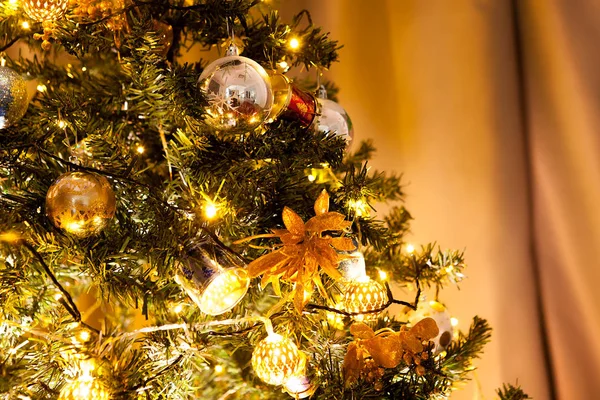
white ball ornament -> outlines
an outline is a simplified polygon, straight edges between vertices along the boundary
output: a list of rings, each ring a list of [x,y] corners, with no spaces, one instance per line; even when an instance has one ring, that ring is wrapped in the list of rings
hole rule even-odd
[[[446,308],[442,303],[435,301],[429,301],[421,300],[418,305],[417,310],[409,312],[408,321],[412,326],[426,317],[432,318],[436,323],[440,333],[432,340],[435,346],[433,350],[434,354],[437,354],[446,349],[453,339],[453,332],[452,317]]]

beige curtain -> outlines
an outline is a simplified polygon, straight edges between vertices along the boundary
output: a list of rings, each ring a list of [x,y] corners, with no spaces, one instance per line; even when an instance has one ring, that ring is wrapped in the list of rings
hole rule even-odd
[[[600,38],[600,3],[581,0],[288,0],[282,3],[286,17],[303,8],[311,9],[315,23],[322,26],[344,45],[340,60],[327,75],[341,87],[340,101],[354,121],[357,140],[373,138],[379,150],[374,168],[405,172],[407,206],[414,216],[412,242],[417,244],[435,240],[444,248],[466,248],[469,279],[457,289],[446,290],[441,297],[466,330],[473,314],[488,318],[494,328],[493,340],[487,347],[472,383],[453,395],[452,399],[491,399],[502,382],[520,383],[535,399],[593,399],[600,390],[600,343],[593,338],[599,327],[600,279],[600,172],[598,159],[600,136],[600,53],[595,46]]]

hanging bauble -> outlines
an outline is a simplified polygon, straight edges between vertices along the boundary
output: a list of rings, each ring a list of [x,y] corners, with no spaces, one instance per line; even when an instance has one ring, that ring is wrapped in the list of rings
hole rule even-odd
[[[90,399],[99,400],[110,400],[110,395],[106,387],[97,379],[91,378],[89,379],[83,379],[79,378],[66,384],[61,391],[57,400],[86,400]]]
[[[203,313],[210,315],[219,315],[228,311],[240,302],[247,292],[250,280],[248,276],[244,262],[234,253],[210,237],[201,239],[191,239],[185,247],[184,254],[180,261],[175,279],[198,306]]]
[[[285,391],[291,396],[296,399],[302,399],[310,396],[317,390],[317,386],[312,384],[309,378],[306,375],[302,374],[298,376],[294,376],[287,380],[284,387]]]
[[[315,118],[317,107],[316,98],[311,94],[300,89],[289,81],[289,79],[283,74],[275,73],[271,75],[271,80],[274,98],[273,107],[268,122],[270,123],[278,119],[290,121],[296,121],[306,127],[310,126]]]
[[[110,393],[107,387],[103,384],[101,380],[97,379],[93,374],[95,367],[94,363],[90,360],[83,360],[79,366],[76,378],[67,382],[61,390],[59,395],[58,400],[86,400],[90,399],[99,400],[110,400]]]
[[[325,87],[322,85],[318,91],[317,98],[320,108],[320,113],[316,120],[317,129],[322,132],[330,132],[338,136],[343,136],[346,140],[348,148],[350,146],[354,135],[352,122],[343,107],[331,100],[327,99],[327,93]]]
[[[66,13],[69,0],[24,0],[22,4],[25,14],[31,19],[38,22],[51,21],[55,21],[61,19]]]
[[[155,31],[158,38],[157,45],[156,49],[154,51],[161,56],[166,57],[173,43],[174,35],[172,26],[166,23],[155,20],[153,22],[153,30]]]
[[[275,333],[271,333],[259,343],[255,348],[252,355],[251,361],[254,371],[259,378],[265,382],[272,385],[283,385],[291,378],[298,375],[304,370],[306,361],[304,356],[292,340]]]
[[[453,332],[452,319],[450,314],[446,308],[442,303],[435,301],[425,301],[423,300],[419,302],[416,311],[410,311],[408,315],[408,321],[412,326],[423,319],[428,317],[433,319],[436,323],[440,333],[432,340],[435,345],[433,351],[435,355],[446,349],[451,342],[453,337]]]
[[[345,290],[343,302],[343,307],[346,312],[352,313],[355,320],[364,321],[368,321],[376,319],[382,310],[388,303],[389,299],[387,289],[380,283],[367,277],[357,280],[348,282],[345,286]],[[373,312],[376,310],[381,310],[378,312]]]
[[[354,281],[363,279],[367,277],[366,270],[365,260],[363,255],[360,251],[356,251],[349,254],[347,258],[344,259],[339,262],[337,267],[338,271],[342,274],[342,279],[349,281]]]
[[[21,119],[27,110],[28,106],[28,98],[27,94],[26,83],[22,76],[10,68],[4,66],[0,66],[0,129],[8,127]]]
[[[219,131],[238,133],[252,131],[268,119],[273,103],[273,96],[270,79],[267,73],[259,64],[252,60],[238,55],[238,51],[236,45],[230,45],[226,57],[218,59],[207,66],[201,75],[198,83],[201,90],[206,96],[208,103],[206,110],[206,123]]]
[[[115,195],[107,179],[99,174],[84,172],[67,172],[59,177],[48,190],[46,198],[46,214],[55,226],[75,236],[82,238],[95,234],[102,230],[110,221],[114,217],[116,209],[116,202]]]

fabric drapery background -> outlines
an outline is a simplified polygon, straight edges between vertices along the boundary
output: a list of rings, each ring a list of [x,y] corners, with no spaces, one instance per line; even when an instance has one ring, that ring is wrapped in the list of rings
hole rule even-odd
[[[379,151],[372,163],[373,168],[404,172],[407,207],[414,216],[411,240],[415,245],[435,240],[444,248],[466,248],[469,278],[456,289],[445,289],[441,298],[466,330],[473,314],[488,318],[494,329],[492,341],[486,348],[473,382],[451,398],[456,399],[490,399],[502,382],[520,383],[535,399],[591,399],[600,389],[600,343],[593,339],[600,325],[600,313],[596,311],[600,298],[600,291],[595,289],[600,277],[600,170],[598,161],[600,134],[600,55],[595,46],[600,38],[600,3],[589,1],[545,0],[327,0],[288,0],[281,3],[286,18],[306,7],[315,21],[343,44],[340,61],[326,75],[340,87],[340,101],[353,120],[357,142],[371,137]]]

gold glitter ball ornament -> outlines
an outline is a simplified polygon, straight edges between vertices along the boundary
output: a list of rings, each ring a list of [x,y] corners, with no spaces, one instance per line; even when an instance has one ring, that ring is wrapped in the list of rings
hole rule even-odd
[[[38,22],[51,21],[55,21],[61,19],[66,13],[68,4],[68,0],[24,0],[22,4],[25,14],[31,19]]]
[[[272,333],[258,343],[253,352],[251,361],[253,369],[258,377],[265,382],[272,385],[284,385],[292,377],[299,376],[305,367],[305,358],[293,341],[276,333]]]
[[[115,195],[107,179],[101,175],[85,172],[67,172],[58,178],[49,189],[46,198],[46,214],[56,227],[80,238],[84,238],[97,233],[103,229],[114,216],[116,209],[116,200]]]
[[[369,320],[376,319],[379,313],[373,311],[383,308],[388,303],[389,299],[386,288],[378,282],[370,279],[367,277],[363,279],[351,281],[346,285],[343,303],[345,311],[352,313],[361,313],[353,317],[356,320]]]
[[[28,106],[28,98],[27,94],[26,83],[22,76],[10,68],[4,66],[0,66],[0,129],[6,128],[21,119],[27,110]]]

